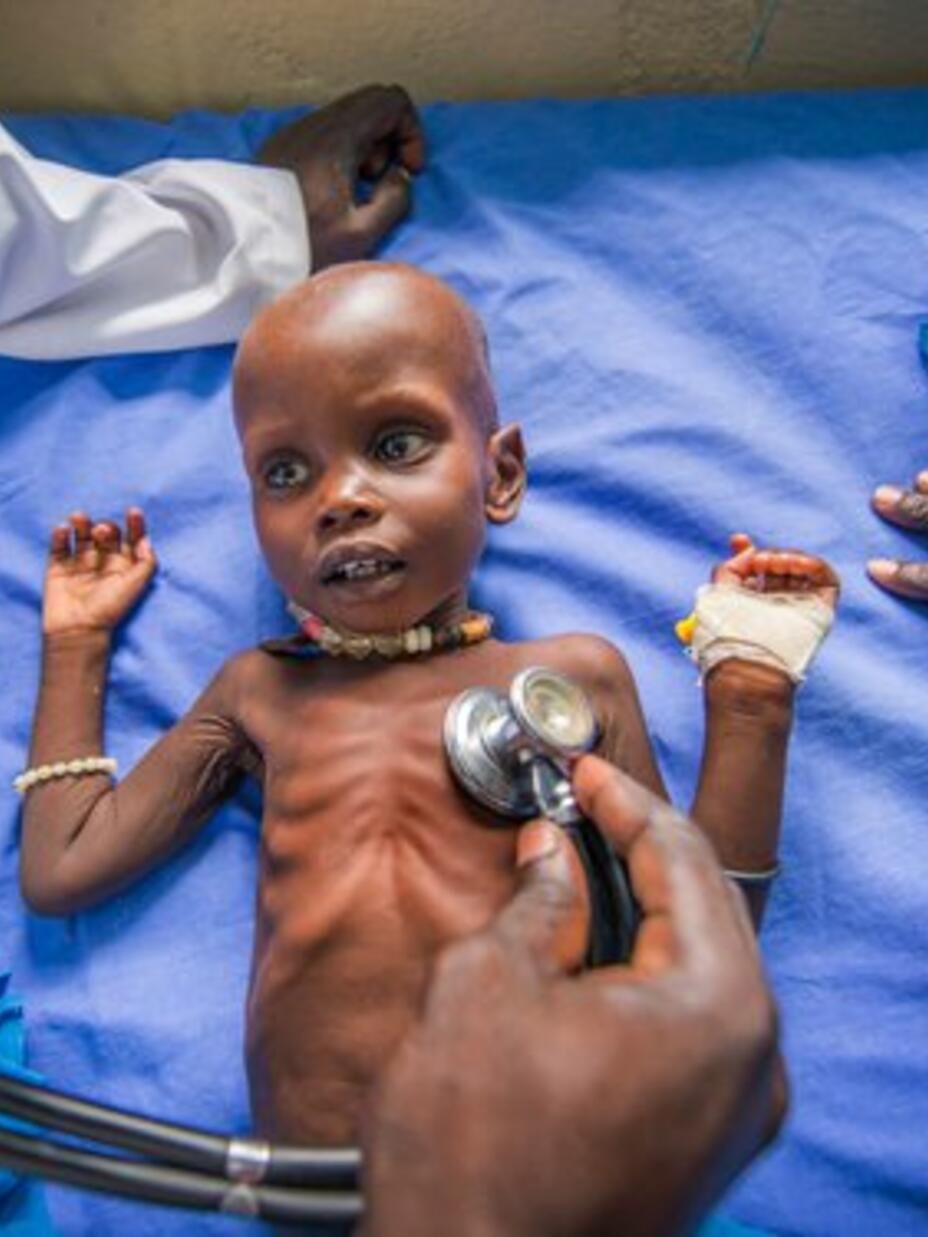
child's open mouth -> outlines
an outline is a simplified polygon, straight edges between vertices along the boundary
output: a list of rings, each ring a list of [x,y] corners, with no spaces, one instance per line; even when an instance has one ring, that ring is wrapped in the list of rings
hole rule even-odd
[[[369,560],[350,563],[331,572],[323,581],[326,584],[348,581],[355,581],[385,576],[401,569],[401,565],[398,561],[390,563],[381,561]]]
[[[399,575],[405,567],[403,560],[379,548],[364,546],[354,546],[334,550],[322,560],[320,572],[321,583],[325,586],[359,586],[370,585]]]

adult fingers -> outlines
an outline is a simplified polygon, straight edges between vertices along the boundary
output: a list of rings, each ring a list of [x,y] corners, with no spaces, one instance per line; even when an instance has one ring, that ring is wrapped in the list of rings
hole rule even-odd
[[[584,959],[589,937],[589,898],[582,864],[573,843],[562,829],[545,820],[536,820],[523,827],[517,842],[517,890],[487,931],[497,945],[501,945],[510,960],[544,976],[578,969]]]
[[[373,145],[360,164],[359,169],[360,175],[367,180],[376,181],[388,168],[393,158],[394,153],[392,145],[387,139]]]
[[[904,528],[919,531],[928,531],[928,493],[908,491],[896,486],[881,485],[874,491],[871,501],[874,511],[888,521]]]
[[[365,203],[356,207],[353,213],[353,228],[357,233],[366,251],[376,246],[409,211],[411,204],[410,176],[403,167],[395,166],[385,173],[377,183],[370,199]]]
[[[424,167],[426,154],[425,139],[418,113],[408,93],[400,85],[365,87],[345,100],[346,109],[354,116],[352,138],[360,143],[358,164],[363,163],[369,156],[372,147],[387,139],[393,147],[400,163],[408,172],[416,174]]]
[[[923,601],[928,600],[928,562],[904,562],[896,560],[874,559],[867,564],[867,569],[871,579],[880,586],[893,594],[906,598]]]
[[[709,847],[692,823],[619,771],[597,757],[586,756],[576,765],[573,784],[579,805],[625,859],[642,918],[630,964],[632,969],[649,975],[675,968],[715,968],[718,959],[730,956],[746,941],[745,917]]]

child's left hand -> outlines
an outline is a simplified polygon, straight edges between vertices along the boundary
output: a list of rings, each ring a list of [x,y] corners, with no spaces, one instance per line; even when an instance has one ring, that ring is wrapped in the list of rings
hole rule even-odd
[[[748,534],[738,533],[730,537],[732,556],[713,570],[712,583],[741,587],[763,593],[782,592],[812,594],[832,608],[836,608],[840,590],[840,578],[825,560],[798,550],[759,549]]]

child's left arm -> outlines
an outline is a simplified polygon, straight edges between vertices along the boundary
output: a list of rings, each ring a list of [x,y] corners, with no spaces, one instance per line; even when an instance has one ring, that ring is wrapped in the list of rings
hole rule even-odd
[[[793,720],[794,679],[771,658],[767,664],[735,655],[719,660],[705,671],[706,730],[703,756],[692,814],[713,843],[723,867],[740,872],[757,873],[776,871],[788,742]],[[815,597],[831,611],[836,607],[840,581],[826,562],[801,551],[759,550],[744,533],[732,537],[733,556],[714,571],[712,583],[749,594]],[[760,923],[769,882],[742,883],[755,922]],[[828,618],[827,610],[819,606],[818,615]],[[752,642],[745,641],[746,653]]]

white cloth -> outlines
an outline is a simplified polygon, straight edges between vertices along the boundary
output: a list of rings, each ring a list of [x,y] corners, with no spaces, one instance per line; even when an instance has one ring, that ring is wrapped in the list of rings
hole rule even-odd
[[[258,307],[309,274],[310,257],[307,224],[297,178],[287,171],[215,160],[165,160],[145,165],[119,177],[97,175],[34,157],[0,125],[0,354],[46,360],[130,351],[152,351],[226,342],[238,337]]]

